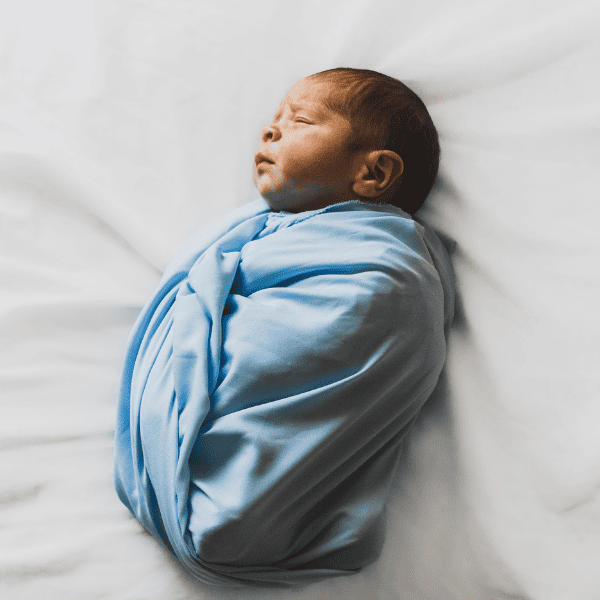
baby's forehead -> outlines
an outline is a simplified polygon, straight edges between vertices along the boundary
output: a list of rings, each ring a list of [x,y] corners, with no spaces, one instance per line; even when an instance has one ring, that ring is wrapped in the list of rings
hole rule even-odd
[[[333,112],[332,107],[332,100],[334,95],[337,96],[339,91],[338,87],[333,82],[314,80],[307,78],[296,83],[287,93],[282,100],[280,104],[278,113],[282,111],[287,107],[294,111],[303,110],[311,110],[325,114]]]

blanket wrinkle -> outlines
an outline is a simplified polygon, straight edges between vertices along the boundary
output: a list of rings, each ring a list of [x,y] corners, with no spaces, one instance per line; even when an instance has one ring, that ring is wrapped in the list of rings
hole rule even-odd
[[[224,585],[291,585],[354,573],[377,558],[383,544],[384,506],[404,438],[436,384],[445,360],[447,328],[453,313],[454,283],[450,258],[436,235],[396,208],[352,201],[301,214],[268,212],[262,199],[233,213],[214,230],[199,234],[172,260],[154,296],[142,311],[130,336],[121,387],[115,442],[115,480],[119,497],[143,525],[203,581]]]

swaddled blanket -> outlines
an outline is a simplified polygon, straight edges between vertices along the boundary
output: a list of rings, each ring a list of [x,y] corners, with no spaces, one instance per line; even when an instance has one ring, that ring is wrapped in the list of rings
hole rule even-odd
[[[445,333],[452,317],[454,292],[451,263],[439,239],[399,209],[353,201],[299,214],[271,212],[261,199],[233,213],[217,227],[196,236],[169,266],[159,287],[137,321],[129,341],[118,411],[115,457],[116,486],[121,499],[152,535],[163,542],[194,575],[207,582],[226,584],[257,583],[266,585],[308,582],[325,576],[350,574],[376,559],[381,549],[384,502],[406,432],[436,384],[445,359]]]

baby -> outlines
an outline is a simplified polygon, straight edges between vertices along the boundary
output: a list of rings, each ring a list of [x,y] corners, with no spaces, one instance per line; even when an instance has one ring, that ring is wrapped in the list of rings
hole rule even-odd
[[[450,259],[436,236],[409,217],[423,204],[437,173],[439,150],[436,131],[422,102],[402,83],[370,70],[334,69],[303,79],[286,95],[271,125],[263,129],[261,147],[255,158],[255,180],[262,198],[228,215],[220,224],[202,231],[175,257],[135,325],[128,346],[119,400],[115,441],[115,481],[119,497],[145,528],[202,581],[222,585],[303,585],[324,577],[353,574],[378,557],[383,543],[385,501],[405,436],[436,385],[445,359],[445,338],[453,313],[454,283]]]
[[[427,110],[418,96],[398,80],[373,71],[340,68],[315,74],[298,82],[285,97],[271,125],[262,131],[262,144],[256,156],[255,182],[262,196],[274,211],[298,212],[323,208],[332,204],[356,199],[396,205],[412,215],[422,205],[435,180],[439,162],[438,135]]]

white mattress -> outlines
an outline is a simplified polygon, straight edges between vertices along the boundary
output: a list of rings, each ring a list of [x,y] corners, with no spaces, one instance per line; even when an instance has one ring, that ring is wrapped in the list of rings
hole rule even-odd
[[[600,598],[600,367],[600,254],[598,176],[600,157],[600,7],[596,1],[473,0],[260,2],[188,0],[23,0],[0,7],[0,431],[0,597],[10,599],[211,600],[237,598],[384,600],[474,599],[593,600]],[[419,216],[457,243],[454,258],[462,302],[450,344],[446,388],[428,404],[410,440],[389,506],[387,543],[380,560],[357,575],[290,591],[232,590],[209,587],[192,579],[138,524],[116,498],[112,482],[112,438],[115,398],[125,341],[134,319],[178,245],[200,226],[257,195],[252,183],[252,160],[260,132],[288,88],[304,75],[335,66],[372,68],[402,79],[426,100],[440,133],[443,154],[439,181]]]

